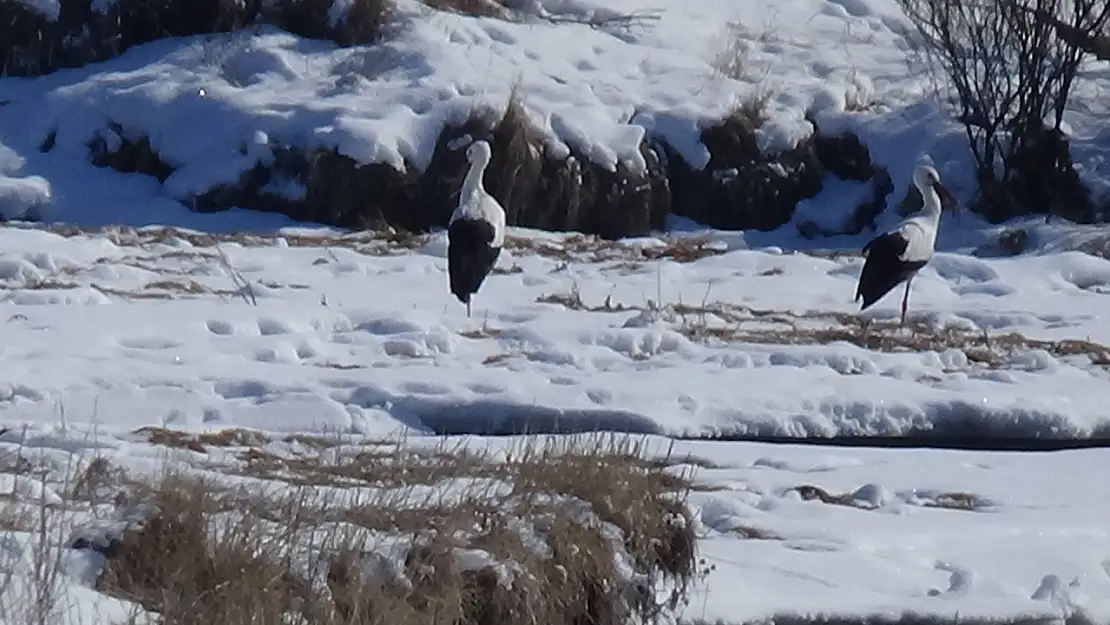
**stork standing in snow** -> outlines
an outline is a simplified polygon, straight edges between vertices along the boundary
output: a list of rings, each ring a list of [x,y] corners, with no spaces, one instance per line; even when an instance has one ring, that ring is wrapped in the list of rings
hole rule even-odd
[[[921,212],[903,221],[895,228],[874,238],[865,245],[862,251],[866,258],[859,280],[855,301],[862,299],[861,311],[868,308],[901,283],[905,281],[905,290],[901,310],[901,325],[905,324],[911,283],[914,277],[932,258],[942,207],[941,199],[955,207],[957,201],[941,182],[937,171],[931,166],[921,165],[914,172],[913,180],[925,203]]]
[[[503,208],[495,198],[485,191],[483,184],[483,175],[491,159],[491,147],[486,141],[476,141],[469,146],[466,153],[470,166],[460,191],[458,204],[450,219],[448,229],[448,268],[450,291],[466,306],[468,318],[471,313],[471,299],[493,268],[503,245],[506,216]]]

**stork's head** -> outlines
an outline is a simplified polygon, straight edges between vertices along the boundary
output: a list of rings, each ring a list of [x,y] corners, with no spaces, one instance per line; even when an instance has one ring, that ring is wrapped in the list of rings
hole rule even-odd
[[[467,149],[466,155],[469,163],[484,166],[491,160],[491,149],[489,143],[483,140],[479,140],[472,143]]]
[[[958,203],[953,195],[940,181],[939,175],[935,168],[929,165],[920,165],[915,170],[913,179],[916,186],[927,203],[931,195],[928,191],[933,191],[941,202],[940,210],[942,210],[947,207],[955,211],[958,207]]]

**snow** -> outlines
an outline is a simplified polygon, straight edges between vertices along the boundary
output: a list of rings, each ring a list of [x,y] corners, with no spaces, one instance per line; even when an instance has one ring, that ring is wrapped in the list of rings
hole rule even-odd
[[[1090,463],[1104,461],[1107,452],[1098,450],[1041,454],[839,449],[824,454],[807,447],[688,443],[676,451],[728,464],[726,468],[698,470],[699,479],[729,483],[728,491],[694,494],[708,533],[709,561],[717,565],[705,593],[706,604],[691,615],[736,622],[776,612],[843,615],[917,613],[962,618],[1014,618],[1020,615],[1070,616],[1078,602],[1096,623],[1110,618],[1110,576],[1106,559],[1109,536],[1096,519],[1105,500],[1091,481]],[[831,492],[846,493],[875,479],[888,494],[879,505],[851,506],[801,500],[789,490],[803,484],[817,484]],[[989,502],[981,511],[935,508],[922,492],[968,492]],[[758,530],[762,539],[735,540],[738,526]]]
[[[448,293],[443,231],[407,247],[247,210],[194,214],[181,203],[272,158],[274,145],[335,148],[361,162],[422,170],[442,128],[484,108],[503,109],[515,83],[527,111],[557,152],[575,151],[606,167],[644,167],[638,146],[646,136],[664,137],[694,167],[710,158],[697,132],[745,99],[767,94],[770,119],[758,139],[770,151],[810,134],[809,110],[823,132],[855,131],[896,185],[877,227],[894,226],[915,165],[927,161],[965,204],[975,185],[963,130],[930,98],[931,78],[906,66],[912,39],[894,0],[662,1],[578,0],[520,2],[520,23],[433,11],[411,0],[401,0],[396,33],[379,46],[341,48],[268,29],[154,42],[102,63],[34,79],[0,78],[0,215],[63,223],[53,228],[11,223],[0,229],[0,432],[0,446],[40,451],[56,469],[99,454],[132,471],[151,471],[166,460],[132,431],[151,424],[189,431],[253,428],[272,433],[337,433],[374,438],[404,435],[417,446],[457,433],[459,443],[499,447],[510,440],[482,436],[531,430],[615,430],[646,435],[658,449],[673,443],[664,436],[902,436],[1092,439],[1110,434],[1106,408],[1110,261],[1077,250],[1105,241],[1105,230],[1036,218],[990,226],[970,213],[942,217],[937,254],[914,281],[909,306],[919,336],[888,327],[898,317],[898,292],[860,316],[852,299],[862,260],[854,254],[874,232],[804,240],[796,230],[803,220],[836,229],[869,192],[868,184],[827,179],[823,193],[800,204],[793,222],[774,232],[717,232],[672,216],[664,233],[605,246],[568,235],[510,229],[497,271],[478,292],[472,320]],[[703,554],[715,568],[682,615],[685,619],[739,623],[782,614],[980,616],[1054,618],[1078,609],[1100,622],[1110,619],[1110,502],[1099,482],[1110,451],[1092,450],[1045,454],[856,449],[679,440],[674,453],[700,459],[697,478],[720,489],[693,493]],[[1110,137],[1105,129],[1110,70],[1092,66],[1077,83],[1066,118],[1077,168],[1098,196],[1110,192]],[[89,164],[88,141],[122,142],[112,123],[127,137],[145,136],[175,172],[163,182]],[[92,561],[65,556],[70,609],[122,623],[131,607],[90,590]],[[36,476],[0,470],[0,498],[58,506],[65,493]],[[718,253],[686,262],[645,259],[642,252],[701,237]],[[515,570],[478,549],[457,551],[460,568],[497,567],[498,581],[511,586]],[[0,562],[27,562],[29,536],[0,531]],[[1029,232],[1028,252],[1002,258],[995,241],[1009,227]],[[649,17],[629,28],[563,23],[637,11]],[[969,492],[984,506],[972,511],[937,508],[938,498]],[[803,499],[795,488],[809,484],[843,497],[843,505]],[[302,198],[306,188],[294,180],[271,180],[275,195]],[[368,556],[373,575],[389,578],[394,564]],[[874,342],[862,340],[860,318],[873,320]],[[33,3],[48,17],[57,3]]]

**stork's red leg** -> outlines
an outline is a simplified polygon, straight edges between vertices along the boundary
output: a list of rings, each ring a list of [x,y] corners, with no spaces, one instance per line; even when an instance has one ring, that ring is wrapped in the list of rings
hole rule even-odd
[[[901,309],[901,320],[900,325],[904,326],[905,325],[908,307],[908,298],[910,291],[910,287],[913,277],[907,278],[905,291]]]

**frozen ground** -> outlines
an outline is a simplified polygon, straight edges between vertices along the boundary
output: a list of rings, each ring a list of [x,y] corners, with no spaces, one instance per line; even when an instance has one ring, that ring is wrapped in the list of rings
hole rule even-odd
[[[1110,618],[1110,532],[1104,524],[1110,505],[1098,471],[1109,459],[1105,449],[1041,454],[853,449],[826,451],[811,448],[744,443],[679,442],[669,452],[673,472],[692,471],[699,488],[689,495],[698,523],[700,555],[711,572],[696,587],[690,604],[680,611],[683,622],[754,623],[771,616],[897,617],[905,613],[929,616],[940,622],[979,622],[983,619],[1049,624],[1080,614],[1098,624]],[[0,493],[32,508],[39,501],[60,510],[74,478],[94,456],[139,476],[166,462],[212,476],[237,466],[246,448],[211,446],[194,451],[164,448],[144,441],[144,437],[55,430],[40,423],[27,430],[0,434],[0,446],[8,467],[0,476]],[[60,561],[58,619],[35,622],[82,623],[138,622],[126,603],[100,595],[88,585],[100,563],[92,552],[67,550]],[[18,589],[32,587],[35,536],[5,532],[0,557],[12,564],[5,579],[9,602]],[[290,459],[325,452],[298,442],[254,436],[259,452]],[[448,441],[477,450],[508,450],[513,440],[471,438]],[[61,536],[88,536],[113,523],[109,516],[92,525],[76,516],[76,528]],[[667,452],[667,440],[650,438],[645,451],[657,458]],[[355,453],[361,444],[359,437],[346,436],[343,453]],[[418,436],[407,443],[414,449],[441,444]]]

